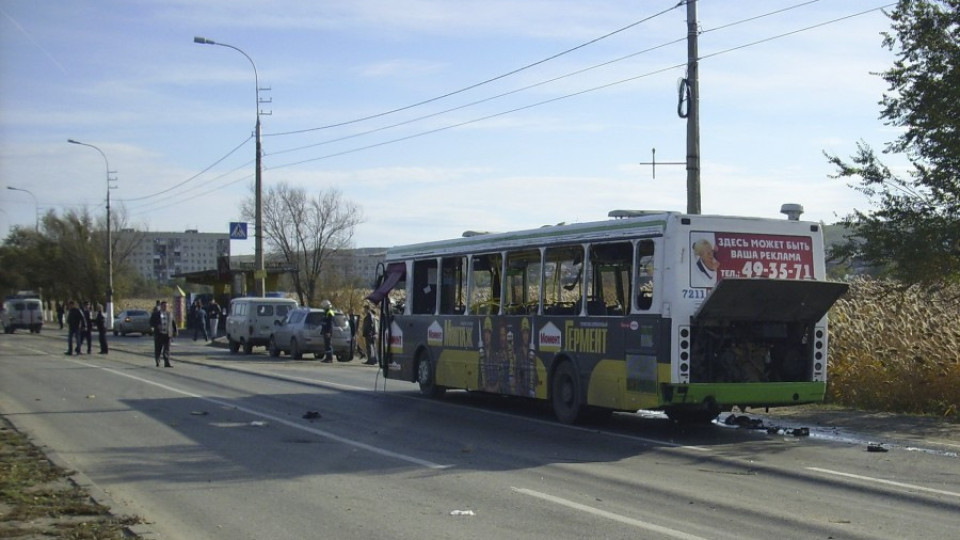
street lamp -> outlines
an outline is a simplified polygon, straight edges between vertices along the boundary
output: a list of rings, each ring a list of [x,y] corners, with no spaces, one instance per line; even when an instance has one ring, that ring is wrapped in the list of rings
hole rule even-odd
[[[68,139],[68,143],[90,147],[98,151],[104,159],[106,170],[107,191],[106,192],[106,229],[108,286],[106,291],[107,329],[112,330],[114,321],[113,300],[113,257],[111,229],[110,194],[111,173],[107,158],[103,151],[97,146],[72,139]]]
[[[30,191],[26,189],[7,186],[7,190],[12,190],[25,192],[31,195],[34,200],[35,204],[35,231],[39,232],[39,207],[37,199],[34,194]]]
[[[259,80],[256,65],[250,56],[236,46],[218,42],[198,36],[194,38],[194,42],[200,44],[217,45],[233,49],[241,53],[252,65],[255,77],[256,118],[255,131],[255,144],[256,148],[255,169],[255,266],[254,279],[256,296],[261,297],[265,296],[265,279],[266,275],[263,252],[262,233],[262,166],[260,106],[260,93]]]

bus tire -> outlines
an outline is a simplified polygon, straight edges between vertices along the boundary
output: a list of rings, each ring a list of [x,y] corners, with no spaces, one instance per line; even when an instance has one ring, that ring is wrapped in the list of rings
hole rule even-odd
[[[236,341],[228,338],[229,346],[229,351],[234,354],[238,353],[240,348],[240,344]]]
[[[417,368],[417,381],[422,395],[433,398],[442,396],[445,392],[445,388],[436,384],[436,379],[435,366],[429,354],[425,352],[418,355]]]
[[[580,420],[585,408],[581,398],[579,378],[573,363],[569,361],[562,361],[557,367],[551,380],[551,401],[555,417],[563,424],[575,424]]]

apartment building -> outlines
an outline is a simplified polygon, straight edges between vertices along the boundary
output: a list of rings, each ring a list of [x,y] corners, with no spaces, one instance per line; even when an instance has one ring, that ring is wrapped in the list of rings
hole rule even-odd
[[[201,233],[196,230],[187,230],[183,232],[145,232],[125,229],[118,232],[119,242],[133,247],[125,262],[146,278],[168,283],[176,274],[216,269],[218,256],[230,256],[230,238],[228,233]]]

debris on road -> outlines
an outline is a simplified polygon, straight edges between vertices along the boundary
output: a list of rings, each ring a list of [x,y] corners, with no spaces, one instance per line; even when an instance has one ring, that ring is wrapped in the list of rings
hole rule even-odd
[[[302,415],[302,418],[312,420],[321,418],[321,414],[317,411],[308,411]]]

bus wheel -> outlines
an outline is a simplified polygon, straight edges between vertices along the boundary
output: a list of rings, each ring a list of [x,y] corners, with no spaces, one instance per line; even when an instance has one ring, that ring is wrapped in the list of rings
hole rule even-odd
[[[419,384],[421,394],[428,397],[439,397],[444,394],[445,388],[436,384],[435,377],[435,371],[434,366],[429,354],[425,353],[420,355],[417,365],[417,381]]]
[[[572,362],[564,361],[556,368],[551,384],[551,398],[554,414],[561,423],[568,424],[573,424],[580,420],[581,414],[585,408],[581,400],[578,377]]]
[[[248,354],[246,355],[252,354],[253,346],[253,345],[245,340],[242,340],[241,343],[243,350],[244,354]]]
[[[231,339],[228,338],[229,342],[229,351],[234,354],[238,353],[240,348],[240,343]]]
[[[275,338],[271,336],[269,344],[269,353],[271,357],[279,357],[281,352],[277,345]]]

